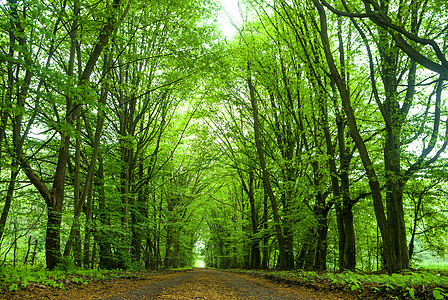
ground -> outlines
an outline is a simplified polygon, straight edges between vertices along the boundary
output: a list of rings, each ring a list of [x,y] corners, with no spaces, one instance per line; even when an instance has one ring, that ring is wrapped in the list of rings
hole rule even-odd
[[[87,285],[79,285],[67,283],[65,290],[47,287],[42,285],[30,285],[25,289],[0,295],[0,299],[56,299],[65,300],[98,299],[116,300],[121,299],[228,299],[307,299],[326,299],[330,300],[341,299],[358,299],[351,295],[325,292],[321,292],[285,282],[275,282],[271,280],[243,274],[237,274],[216,270],[195,268],[195,269],[186,271],[145,276],[138,278],[109,280],[93,282]]]

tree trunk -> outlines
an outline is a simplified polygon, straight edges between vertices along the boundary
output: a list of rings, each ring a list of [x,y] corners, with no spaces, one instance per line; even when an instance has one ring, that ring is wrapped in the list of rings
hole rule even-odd
[[[85,227],[84,247],[83,252],[83,264],[85,268],[89,268],[91,258],[90,260],[91,233],[93,224],[92,220],[93,216],[93,196],[92,191],[90,191],[87,197],[85,213],[86,222]]]
[[[352,106],[351,106],[349,94],[343,82],[334,62],[328,38],[328,32],[325,12],[321,3],[317,0],[312,0],[319,13],[321,29],[320,32],[323,47],[332,78],[336,84],[342,101],[344,111],[346,115],[351,134],[360,155],[360,157],[367,175],[370,188],[372,193],[373,205],[377,221],[383,241],[384,255],[389,272],[396,272],[401,270],[403,266],[397,255],[402,251],[397,252],[394,243],[393,233],[388,225],[383,202],[383,198],[381,192],[380,184],[375,170],[364,141],[361,136],[358,127]]]
[[[140,232],[139,223],[137,219],[136,213],[132,213],[131,216],[132,224],[131,228],[132,232],[131,241],[131,249],[132,257],[133,261],[138,263],[141,259],[142,237],[141,233]]]
[[[172,250],[174,242],[174,227],[173,229],[174,224],[173,223],[174,221],[172,216],[174,208],[174,200],[169,197],[171,196],[167,196],[167,207],[166,234],[165,253],[164,262],[163,264],[165,269],[172,267],[173,259],[173,250]]]
[[[19,166],[13,163],[11,167],[11,175],[10,180],[8,186],[6,197],[5,196],[5,201],[0,219],[0,242],[1,242],[3,235],[5,226],[6,226],[7,219],[14,194],[16,179],[19,172]]]
[[[47,207],[47,218],[45,247],[46,255],[46,262],[47,268],[51,270],[55,268],[60,262],[61,255],[60,244],[60,231],[62,215],[60,211],[51,207]]]
[[[69,153],[68,151],[69,141],[70,140],[69,136],[65,136],[62,140],[59,150],[59,156],[53,183],[53,187],[51,191],[47,188],[45,183],[33,170],[30,166],[27,160],[22,159],[21,162],[22,167],[25,173],[32,183],[37,189],[46,202],[47,208],[47,215],[46,248],[46,260],[48,269],[52,269],[57,266],[61,258],[60,231],[63,203],[65,176],[65,171]]]
[[[395,44],[391,42],[387,32],[381,28],[379,32],[381,40],[378,45],[381,62],[381,75],[385,91],[385,99],[383,103],[382,113],[386,126],[386,135],[384,149],[384,168],[386,183],[386,201],[387,223],[391,237],[392,248],[395,253],[396,259],[393,263],[397,270],[405,269],[409,269],[409,263],[402,197],[403,197],[403,191],[401,165],[401,134],[403,123],[406,118],[407,111],[401,108],[398,97],[398,88],[399,84],[398,75],[398,65],[399,51]],[[407,91],[404,107],[411,101],[414,93],[414,87],[412,82]],[[415,76],[415,69],[409,71],[411,76]]]
[[[318,204],[314,211],[314,214],[317,219],[317,236],[316,251],[315,249],[316,256],[314,260],[313,269],[318,270],[326,270],[327,243],[328,229],[328,219],[327,217],[328,213],[328,209],[324,205],[325,200],[321,199],[325,197],[324,195],[317,195],[316,198],[321,198],[316,200]]]
[[[145,185],[138,190],[137,195],[137,199],[135,199],[133,204],[133,208],[131,212],[131,218],[132,222],[131,227],[132,232],[131,243],[131,249],[134,262],[140,262],[141,258],[141,252],[143,239],[142,234],[142,226],[144,221],[143,218],[147,213],[146,207],[147,196]],[[139,160],[138,177],[138,181],[144,180],[144,170],[143,166],[144,160],[142,156]]]
[[[81,207],[84,205],[81,203],[80,192],[80,171],[81,149],[81,132],[80,119],[78,115],[77,122],[77,129],[78,135],[76,138],[75,161],[74,178],[73,182],[74,188],[74,210],[73,221],[68,240],[65,247],[63,255],[66,259],[70,256],[72,248],[76,244],[73,255],[75,263],[75,265],[81,267],[82,265],[81,256],[82,258],[82,252],[76,252],[82,249],[78,244],[81,244],[80,235],[80,222],[79,218],[81,213]]]
[[[257,150],[260,165],[262,172],[263,184],[265,192],[268,196],[270,201],[274,219],[275,225],[274,224],[278,245],[279,255],[278,259],[277,268],[283,270],[288,269],[288,258],[286,250],[286,242],[282,232],[281,222],[278,210],[277,203],[274,193],[272,189],[268,171],[267,170],[262,142],[260,136],[260,132],[258,116],[258,109],[256,100],[254,87],[252,83],[251,75],[249,74],[248,77],[248,85],[250,93],[250,99],[252,108],[252,112],[254,124],[254,129],[255,143]],[[248,62],[248,72],[250,73],[250,65]]]
[[[95,232],[96,236],[96,240],[99,246],[99,268],[111,269],[115,267],[112,257],[111,244],[111,237],[107,229],[110,225],[109,217],[107,211],[105,191],[104,184],[104,174],[103,163],[102,159],[99,160],[98,175],[97,179],[95,182],[98,193],[98,208],[99,210],[98,217],[100,224],[100,228],[96,228]]]
[[[268,225],[268,205],[267,196],[265,193],[263,196],[264,201],[263,202],[263,214],[262,218],[263,226],[263,240],[262,257],[261,268],[264,269],[268,269],[269,267],[269,246]]]
[[[173,227],[171,224],[167,224],[165,247],[165,254],[163,263],[163,267],[166,269],[173,267],[173,257],[174,237]]]
[[[341,213],[342,215],[342,221],[344,229],[344,233],[345,241],[343,250],[342,265],[342,270],[355,270],[356,266],[355,237],[355,232],[354,228],[352,206],[350,205],[346,205],[344,202],[344,206]]]
[[[148,237],[146,239],[145,251],[144,254],[145,268],[148,269],[156,269],[156,267],[154,263],[154,248],[152,240]]]
[[[250,258],[249,260],[250,264],[250,268],[255,269],[260,268],[261,257],[259,243],[260,239],[256,237],[258,233],[258,213],[256,209],[255,201],[254,186],[254,176],[253,171],[249,171],[249,180],[248,187],[242,176],[241,172],[239,172],[240,177],[242,182],[242,186],[244,190],[248,196],[249,200],[249,204],[251,213],[250,217],[252,228],[250,248]]]
[[[82,248],[80,234],[80,222],[79,220],[86,198],[93,188],[94,181],[94,177],[99,149],[102,135],[105,116],[103,110],[98,110],[97,119],[94,136],[89,138],[93,140],[92,144],[93,147],[84,184],[84,188],[82,193],[80,193],[81,184],[80,177],[80,162],[81,136],[77,137],[75,157],[75,161],[74,200],[74,219],[72,227],[64,252],[64,257],[69,257],[73,244],[76,244],[74,253],[76,265],[81,265]],[[109,89],[108,80],[104,80],[100,96],[99,105],[105,105]],[[109,71],[112,60],[112,55],[104,55],[103,72],[103,76],[106,76]],[[78,133],[81,134],[80,124],[81,124],[80,118],[77,118]]]
[[[340,259],[342,259],[342,266],[340,263],[340,270],[355,270],[356,266],[356,259],[355,234],[353,217],[353,213],[352,211],[354,203],[350,197],[349,190],[350,186],[349,175],[350,162],[352,157],[352,154],[347,153],[345,143],[344,122],[341,117],[337,119],[338,133],[338,138],[340,161],[340,189],[342,204],[342,208],[340,212],[340,221],[342,222],[344,241],[342,251],[342,258],[340,254]]]
[[[309,270],[313,269],[315,265],[316,254],[317,248],[317,242],[318,238],[317,233],[317,228],[313,227],[309,228],[307,233],[306,238],[299,252],[297,263],[297,267],[302,269]]]

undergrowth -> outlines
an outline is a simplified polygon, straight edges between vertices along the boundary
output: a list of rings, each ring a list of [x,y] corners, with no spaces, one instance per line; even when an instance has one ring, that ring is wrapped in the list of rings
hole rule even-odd
[[[13,291],[21,288],[25,288],[30,285],[41,285],[64,289],[67,284],[81,284],[85,285],[92,281],[119,278],[128,278],[137,276],[135,272],[119,270],[96,270],[76,268],[70,269],[62,269],[48,270],[40,268],[24,266],[24,267],[9,268],[5,267],[0,268],[0,290]]]
[[[436,300],[448,299],[448,277],[442,274],[426,271],[407,271],[397,274],[369,274],[357,273],[348,271],[339,273],[325,272],[301,271],[267,271],[239,270],[238,272],[264,277],[276,280],[282,280],[317,289],[326,289],[330,291],[339,291],[352,293],[365,296],[361,298],[394,299],[438,299]]]

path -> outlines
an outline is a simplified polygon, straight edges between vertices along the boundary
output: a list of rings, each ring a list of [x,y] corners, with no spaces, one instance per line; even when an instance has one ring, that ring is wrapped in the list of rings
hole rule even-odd
[[[92,283],[87,286],[73,286],[65,291],[46,288],[38,288],[32,289],[26,294],[18,292],[0,299],[58,299],[62,300],[101,299],[105,300],[138,299],[207,299],[214,300],[241,299],[280,300],[301,299],[305,300],[312,299],[326,299],[330,300],[341,299],[349,299],[347,295],[323,293],[297,286],[293,286],[283,283],[276,283],[269,280],[242,274],[237,274],[207,269],[195,269],[191,271],[179,272],[171,274],[162,274],[147,276],[141,279],[129,279],[99,282]]]

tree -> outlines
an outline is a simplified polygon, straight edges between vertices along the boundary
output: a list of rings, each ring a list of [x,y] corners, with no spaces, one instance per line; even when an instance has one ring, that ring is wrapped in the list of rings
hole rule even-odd
[[[394,49],[395,44],[413,59],[417,59],[411,47],[403,47],[402,38],[399,34],[391,34],[395,43],[378,42],[378,50],[382,59],[382,76],[385,98],[384,103],[379,99],[378,92],[373,74],[373,62],[370,49],[367,49],[370,61],[372,89],[378,106],[383,118],[386,130],[384,153],[384,173],[385,177],[387,214],[383,204],[380,182],[368,150],[360,134],[356,121],[355,115],[351,106],[349,94],[336,67],[332,54],[328,36],[326,15],[322,5],[319,1],[312,1],[319,12],[321,37],[330,71],[333,79],[338,88],[350,129],[351,135],[355,142],[363,162],[366,173],[368,177],[374,203],[375,212],[383,240],[384,254],[388,270],[394,272],[410,267],[407,247],[403,208],[403,189],[407,181],[416,171],[433,163],[446,148],[446,140],[432,158],[427,159],[428,155],[435,147],[439,130],[440,116],[439,104],[440,96],[436,96],[435,115],[433,122],[433,132],[437,132],[430,140],[429,145],[424,148],[420,157],[405,170],[401,168],[402,145],[406,144],[403,134],[403,127],[413,102],[415,91],[415,82],[416,66],[411,59],[409,66],[406,95],[402,100],[398,96],[398,52]],[[416,33],[418,24],[417,11],[412,11],[410,19],[414,25],[412,29]],[[381,12],[385,14],[389,8],[384,2],[381,7]],[[384,39],[387,35],[380,27],[378,35]],[[442,83],[440,79],[437,84],[439,90],[436,94],[442,93]],[[428,61],[420,57],[420,63],[427,65]],[[352,19],[355,25],[366,40],[358,24]],[[426,120],[422,120],[422,126],[426,126]],[[384,27],[386,23],[381,23]]]

